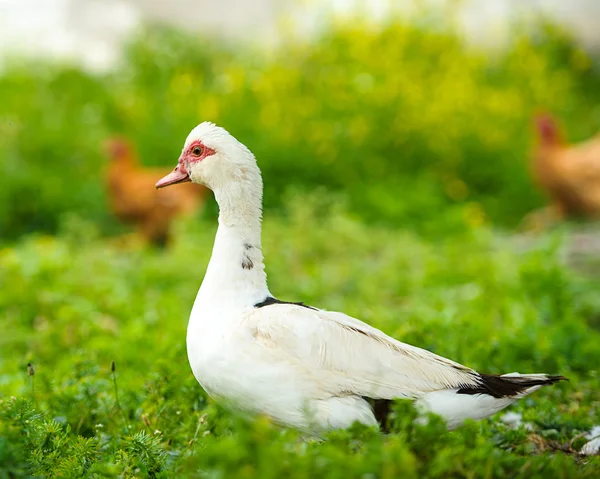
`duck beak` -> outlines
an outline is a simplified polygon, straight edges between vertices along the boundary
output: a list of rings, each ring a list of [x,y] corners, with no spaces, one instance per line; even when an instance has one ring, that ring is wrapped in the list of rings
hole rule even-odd
[[[180,183],[191,182],[191,180],[183,164],[179,163],[172,172],[158,181],[155,186],[158,189],[166,187],[172,185]]]

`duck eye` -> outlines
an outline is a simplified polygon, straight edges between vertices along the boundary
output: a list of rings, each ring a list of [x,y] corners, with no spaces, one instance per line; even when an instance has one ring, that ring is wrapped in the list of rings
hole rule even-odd
[[[203,150],[202,149],[200,146],[195,146],[192,151],[192,154],[195,156],[201,156]]]

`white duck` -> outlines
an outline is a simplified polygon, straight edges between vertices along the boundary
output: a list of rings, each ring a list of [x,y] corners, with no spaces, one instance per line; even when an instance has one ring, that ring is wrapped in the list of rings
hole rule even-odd
[[[218,229],[210,262],[192,310],[187,333],[187,351],[193,374],[208,394],[247,412],[266,414],[281,424],[314,433],[350,426],[355,421],[373,426],[385,418],[376,416],[372,404],[378,413],[384,412],[393,398],[412,398],[425,409],[441,415],[452,429],[468,418],[480,419],[491,415],[544,385],[551,384],[565,378],[540,374],[485,375],[422,349],[399,342],[367,324],[344,314],[277,300],[269,292],[261,248],[262,180],[254,155],[224,129],[205,121],[193,129],[187,138],[176,168],[156,184],[157,188],[190,181],[204,185],[213,190],[220,209]]]

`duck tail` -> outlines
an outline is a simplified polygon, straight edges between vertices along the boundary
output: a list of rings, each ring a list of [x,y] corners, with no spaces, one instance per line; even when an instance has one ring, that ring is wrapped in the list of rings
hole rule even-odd
[[[479,374],[477,384],[473,385],[463,386],[457,389],[449,389],[428,393],[416,403],[426,411],[435,413],[443,417],[447,422],[450,429],[458,427],[467,419],[479,420],[492,415],[508,406],[517,400],[533,392],[542,387],[567,379],[562,376],[554,376],[543,374],[527,374],[512,373],[503,375],[495,375]]]

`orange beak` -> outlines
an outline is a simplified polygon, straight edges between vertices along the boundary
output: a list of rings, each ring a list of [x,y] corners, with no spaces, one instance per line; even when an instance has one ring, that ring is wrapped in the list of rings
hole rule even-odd
[[[172,172],[158,181],[155,186],[158,189],[166,187],[172,185],[180,183],[192,182],[183,164],[179,163]]]

